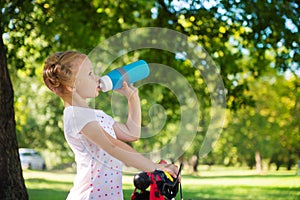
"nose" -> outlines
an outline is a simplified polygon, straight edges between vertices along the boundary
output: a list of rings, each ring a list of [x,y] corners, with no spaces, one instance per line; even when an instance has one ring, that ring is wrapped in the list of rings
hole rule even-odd
[[[93,76],[94,80],[98,80],[99,78],[97,75],[93,74]]]

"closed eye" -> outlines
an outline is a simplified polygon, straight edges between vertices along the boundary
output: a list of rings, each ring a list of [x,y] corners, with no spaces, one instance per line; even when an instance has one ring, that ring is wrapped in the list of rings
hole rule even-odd
[[[93,71],[89,72],[89,78],[90,76],[93,80],[95,76],[93,72],[91,72]]]

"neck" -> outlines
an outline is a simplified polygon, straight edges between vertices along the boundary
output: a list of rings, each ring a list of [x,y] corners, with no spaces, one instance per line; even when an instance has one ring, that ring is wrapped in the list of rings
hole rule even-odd
[[[74,93],[73,95],[67,96],[62,98],[64,102],[64,107],[72,106],[85,107],[89,107],[85,99],[84,99],[80,96],[78,94]]]

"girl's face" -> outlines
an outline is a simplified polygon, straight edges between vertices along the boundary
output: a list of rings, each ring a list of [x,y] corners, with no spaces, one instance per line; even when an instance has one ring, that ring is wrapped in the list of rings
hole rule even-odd
[[[83,98],[85,99],[89,98],[93,98],[97,96],[100,90],[98,86],[99,86],[99,77],[95,75],[93,71],[93,67],[91,62],[88,58],[88,57],[85,56],[80,58],[76,61],[79,67],[78,70],[74,85],[77,93]]]

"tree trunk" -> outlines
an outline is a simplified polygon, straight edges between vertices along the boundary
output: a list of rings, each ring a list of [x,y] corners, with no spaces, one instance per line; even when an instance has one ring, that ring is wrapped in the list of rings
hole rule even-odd
[[[199,155],[197,154],[195,155],[193,155],[190,160],[190,164],[192,165],[192,169],[194,173],[197,172],[198,172],[199,157]]]
[[[27,200],[28,196],[24,182],[18,151],[18,147],[16,135],[16,126],[14,112],[14,97],[12,85],[9,74],[8,70],[6,57],[6,53],[2,37],[2,27],[0,27],[0,90],[0,200]]]
[[[257,173],[261,173],[262,171],[262,165],[261,156],[259,151],[256,151],[255,154],[256,168]]]
[[[289,172],[292,168],[292,167],[295,163],[293,158],[289,157],[287,164],[287,170],[289,170]]]

